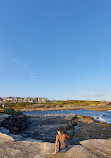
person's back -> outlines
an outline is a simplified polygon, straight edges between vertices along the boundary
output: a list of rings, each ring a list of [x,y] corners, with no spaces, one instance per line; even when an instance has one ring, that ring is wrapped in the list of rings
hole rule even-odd
[[[56,136],[55,148],[55,152],[52,154],[56,154],[57,152],[57,145],[58,147],[58,151],[60,152],[61,151],[65,152],[67,149],[67,139],[70,137],[68,136],[67,135],[62,133],[62,128],[61,127],[57,129],[58,134]]]
[[[67,146],[67,136],[65,134],[61,134],[60,146],[60,150],[64,150]]]

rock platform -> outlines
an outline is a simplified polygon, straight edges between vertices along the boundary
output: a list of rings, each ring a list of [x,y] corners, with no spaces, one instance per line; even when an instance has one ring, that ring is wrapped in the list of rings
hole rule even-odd
[[[93,139],[82,141],[79,143],[82,145],[70,145],[68,151],[65,153],[57,153],[56,155],[52,155],[52,152],[54,152],[54,143],[43,142],[25,141],[15,141],[9,136],[0,133],[0,158],[111,158],[111,139],[103,140],[105,139]]]
[[[22,131],[21,135],[15,134],[10,134],[8,130],[7,130],[2,127],[0,127],[1,132],[0,133],[0,158],[111,158],[111,129],[111,125],[105,124],[101,122],[95,122],[91,117],[79,115],[76,116],[72,114],[63,116],[57,115],[58,116],[48,115],[44,116],[40,115],[36,116],[28,116],[28,123],[27,128]],[[80,141],[78,145],[75,145],[70,142],[70,145],[68,145],[68,151],[65,153],[57,153],[56,155],[52,155],[53,151],[54,153],[54,148],[55,144],[50,142],[55,141],[55,137],[56,133],[54,133],[56,130],[58,126],[62,126],[70,136],[71,133],[70,128],[72,131],[77,130],[74,134],[74,138],[79,138]],[[9,116],[5,114],[4,114],[0,116],[0,123]],[[46,138],[51,141],[49,142],[43,142]],[[40,135],[41,140],[37,140]],[[31,137],[26,137],[24,138],[25,134],[26,135]],[[73,124],[74,128],[71,127]],[[77,129],[74,127],[78,127],[78,129]]]

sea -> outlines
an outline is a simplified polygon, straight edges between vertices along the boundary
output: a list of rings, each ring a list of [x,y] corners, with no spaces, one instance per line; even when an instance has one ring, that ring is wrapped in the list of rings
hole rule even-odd
[[[111,110],[105,111],[104,112],[96,111],[88,110],[80,109],[78,110],[62,110],[48,111],[25,111],[24,114],[29,115],[45,114],[70,114],[71,113],[79,115],[88,116],[92,117],[97,120],[103,122],[110,124],[111,124]]]

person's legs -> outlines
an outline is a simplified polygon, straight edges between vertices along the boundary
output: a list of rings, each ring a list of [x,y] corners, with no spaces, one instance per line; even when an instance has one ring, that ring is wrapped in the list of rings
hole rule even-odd
[[[57,147],[57,152],[60,152],[60,140],[59,143]]]
[[[63,153],[67,151],[68,149],[67,145],[66,148],[60,151],[61,152]]]

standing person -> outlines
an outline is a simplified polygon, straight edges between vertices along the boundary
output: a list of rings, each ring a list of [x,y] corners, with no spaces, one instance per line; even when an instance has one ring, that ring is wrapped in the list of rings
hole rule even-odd
[[[67,150],[67,140],[69,137],[69,136],[63,133],[62,134],[62,129],[60,126],[57,130],[58,134],[56,136],[55,148],[55,152],[51,154],[56,154],[58,149],[58,152],[63,151],[61,152],[66,152]]]

